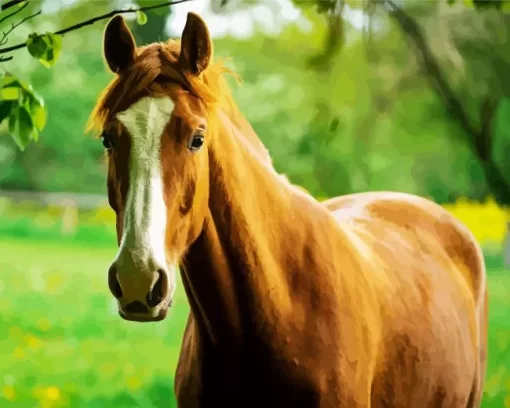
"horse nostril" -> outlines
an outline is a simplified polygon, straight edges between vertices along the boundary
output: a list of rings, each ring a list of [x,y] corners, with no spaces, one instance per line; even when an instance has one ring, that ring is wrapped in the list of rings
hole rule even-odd
[[[158,278],[152,289],[146,296],[146,302],[150,307],[154,307],[158,305],[163,301],[167,294],[166,275],[160,268],[158,271]]]
[[[148,310],[147,308],[142,302],[138,301],[133,301],[127,305],[123,308],[126,313],[148,314]]]
[[[116,268],[113,266],[109,268],[108,277],[108,285],[110,290],[114,296],[118,299],[119,299],[123,296],[122,290],[117,277],[117,272]]]

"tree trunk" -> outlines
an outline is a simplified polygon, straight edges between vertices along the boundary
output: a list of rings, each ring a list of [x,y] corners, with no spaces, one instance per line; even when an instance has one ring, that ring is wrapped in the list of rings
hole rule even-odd
[[[485,178],[488,187],[495,200],[501,205],[506,206],[510,206],[510,184],[495,162],[492,157],[487,160],[483,160],[479,159],[479,162],[482,168]]]

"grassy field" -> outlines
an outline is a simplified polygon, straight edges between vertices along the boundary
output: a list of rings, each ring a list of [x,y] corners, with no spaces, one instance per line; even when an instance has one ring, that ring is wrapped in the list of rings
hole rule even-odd
[[[116,248],[47,242],[25,239],[0,238],[0,407],[98,407],[174,407],[172,387],[173,376],[188,308],[185,297],[179,292],[168,319],[160,324],[131,324],[120,319],[111,296],[107,291],[105,272]]]
[[[111,226],[79,222],[79,227],[72,237],[62,237],[60,226],[52,221],[50,215],[42,213],[33,217],[14,217],[12,212],[10,217],[0,217],[0,408],[73,407],[121,408],[126,407],[175,407],[172,388],[173,378],[188,308],[183,292],[179,292],[168,319],[158,324],[136,324],[123,321],[117,315],[114,301],[107,288],[106,270],[116,251]],[[490,298],[490,338],[489,363],[483,408],[510,408],[510,274],[504,270],[500,256],[488,256]]]

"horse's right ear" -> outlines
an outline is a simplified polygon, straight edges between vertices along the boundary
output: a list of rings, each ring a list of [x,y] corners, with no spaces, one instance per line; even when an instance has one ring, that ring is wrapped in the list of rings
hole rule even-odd
[[[179,64],[183,70],[197,76],[201,74],[209,65],[212,57],[212,51],[213,47],[209,31],[205,23],[199,15],[192,12],[188,12],[187,19],[183,32],[181,40],[181,49],[179,59]]]
[[[103,50],[106,61],[111,71],[118,74],[127,68],[134,60],[136,56],[136,45],[134,37],[126,24],[122,16],[118,15],[110,20],[105,30],[104,35]]]

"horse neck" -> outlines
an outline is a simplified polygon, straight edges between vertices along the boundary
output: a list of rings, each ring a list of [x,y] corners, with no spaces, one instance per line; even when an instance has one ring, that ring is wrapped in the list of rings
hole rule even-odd
[[[193,316],[203,330],[213,343],[222,343],[229,346],[239,345],[248,338],[260,338],[262,328],[272,326],[271,322],[291,307],[288,284],[282,265],[288,261],[284,258],[292,252],[285,245],[291,235],[294,243],[305,240],[305,232],[289,219],[290,205],[296,198],[292,188],[272,167],[269,160],[265,160],[263,151],[250,139],[245,138],[231,121],[224,120],[214,146],[210,150],[210,191],[209,210],[201,235],[190,248],[184,260],[183,279]]]

